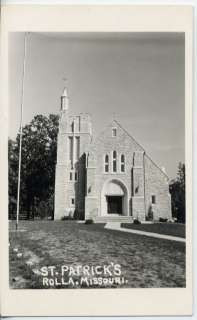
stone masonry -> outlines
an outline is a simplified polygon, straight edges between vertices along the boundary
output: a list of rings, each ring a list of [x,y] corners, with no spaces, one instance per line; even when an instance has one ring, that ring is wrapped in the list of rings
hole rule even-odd
[[[162,217],[163,218],[171,219],[171,201],[169,190],[168,177],[149,157],[146,152],[124,128],[114,119],[95,139],[92,135],[92,123],[89,114],[82,114],[75,116],[69,115],[69,100],[66,88],[61,98],[61,108],[58,138],[55,192],[55,208],[54,219],[60,219],[66,216],[73,216],[79,219],[92,219],[96,221],[104,219],[109,220],[115,217],[124,218],[126,217],[135,218],[143,221],[147,219],[157,220]]]

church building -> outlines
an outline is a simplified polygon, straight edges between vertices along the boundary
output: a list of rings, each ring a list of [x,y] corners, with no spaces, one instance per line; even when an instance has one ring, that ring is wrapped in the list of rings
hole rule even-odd
[[[87,114],[70,115],[69,110],[69,97],[65,88],[61,100],[61,106],[58,137],[57,156],[55,190],[55,206],[54,219],[61,219],[66,216],[70,216],[80,220],[92,219],[94,222],[121,221],[132,222],[134,218],[141,221],[150,220],[158,221],[161,218],[171,219],[171,198],[169,192],[169,180],[166,174],[147,154],[143,148],[121,125],[118,121],[114,120],[109,123],[97,137],[93,137],[91,116]]]

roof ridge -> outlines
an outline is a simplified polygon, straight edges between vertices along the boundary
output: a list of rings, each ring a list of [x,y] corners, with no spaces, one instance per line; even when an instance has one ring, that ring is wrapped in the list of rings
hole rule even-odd
[[[138,146],[145,152],[146,152],[144,148],[142,147],[140,143],[138,143],[136,139],[124,128],[122,126],[117,120],[112,120],[114,121],[120,126],[122,130],[126,132],[129,137],[133,139]]]
[[[153,161],[151,157],[147,154],[145,149],[140,145],[142,144],[139,144],[131,134],[124,128],[122,126],[117,120],[114,120],[121,128],[123,130],[135,141],[137,145],[138,145],[142,148],[146,155],[149,160],[151,160],[151,161],[164,175],[169,179],[168,175],[163,171],[157,163],[154,162],[156,161]]]

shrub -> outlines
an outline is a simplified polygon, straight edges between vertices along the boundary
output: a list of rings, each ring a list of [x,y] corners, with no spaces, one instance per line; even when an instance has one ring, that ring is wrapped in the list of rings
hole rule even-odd
[[[95,222],[91,219],[87,219],[86,221],[85,219],[85,224],[89,224],[87,225],[92,224]]]
[[[74,220],[74,218],[73,217],[69,215],[70,216],[63,216],[61,219],[62,221],[67,220]]]
[[[84,212],[80,212],[77,210],[75,210],[73,216],[74,219],[77,220],[84,220]]]
[[[167,222],[170,223],[176,223],[177,222],[177,218],[170,218],[172,219],[168,219]]]
[[[168,220],[169,219],[165,218],[160,217],[159,220],[159,222],[167,222]]]
[[[146,217],[147,222],[148,221],[152,221],[153,219],[154,214],[153,211],[152,207],[150,204],[148,211],[148,215]]]
[[[141,221],[137,219],[134,219],[133,223],[136,224],[141,224]]]
[[[38,219],[53,219],[54,209],[54,201],[53,194],[50,198],[44,201],[40,201],[35,210],[34,217]]]

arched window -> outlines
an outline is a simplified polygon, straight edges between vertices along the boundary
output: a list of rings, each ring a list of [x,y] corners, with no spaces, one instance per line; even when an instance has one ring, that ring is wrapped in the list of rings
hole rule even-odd
[[[112,162],[113,172],[117,172],[117,152],[115,151],[113,151],[113,155]]]
[[[105,155],[104,164],[104,170],[107,174],[109,171],[109,155],[107,154]]]
[[[121,172],[125,172],[125,157],[123,153],[120,158],[120,168]]]

